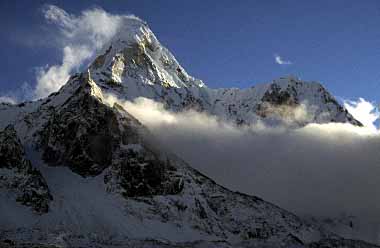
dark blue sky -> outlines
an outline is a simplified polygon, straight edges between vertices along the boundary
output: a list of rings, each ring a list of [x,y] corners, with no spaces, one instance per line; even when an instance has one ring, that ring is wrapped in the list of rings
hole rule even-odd
[[[96,6],[117,14],[132,13],[147,21],[159,40],[172,51],[179,61],[190,74],[205,81],[211,87],[247,87],[259,82],[266,82],[284,75],[293,74],[305,80],[320,80],[335,96],[353,99],[360,97],[378,102],[380,97],[380,0],[359,1],[355,0],[333,0],[303,1],[299,0],[227,1],[170,1],[141,0],[131,1],[8,1],[2,0],[0,4],[0,92],[18,89],[24,81],[33,85],[35,81],[35,67],[61,63],[61,51],[55,47],[51,34],[54,26],[46,24],[41,11],[44,4],[54,4],[73,14],[79,14],[82,10]],[[275,63],[274,54],[279,54],[286,60],[292,61],[293,65],[280,65]]]

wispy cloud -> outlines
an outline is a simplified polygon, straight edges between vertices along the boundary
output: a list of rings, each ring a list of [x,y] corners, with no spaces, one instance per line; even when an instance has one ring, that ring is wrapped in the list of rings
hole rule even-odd
[[[294,64],[289,60],[285,60],[279,55],[278,54],[274,54],[275,62],[280,65],[289,65]]]
[[[115,35],[121,23],[122,16],[116,15],[112,15],[99,8],[90,9],[84,11],[78,16],[73,15],[58,7],[53,5],[47,5],[43,11],[45,19],[50,23],[58,27],[60,36],[60,45],[62,52],[62,60],[61,64],[42,67],[38,67],[36,78],[37,84],[35,90],[35,98],[45,97],[52,92],[58,90],[68,79],[71,73],[78,69],[89,59],[94,56],[97,51]]]

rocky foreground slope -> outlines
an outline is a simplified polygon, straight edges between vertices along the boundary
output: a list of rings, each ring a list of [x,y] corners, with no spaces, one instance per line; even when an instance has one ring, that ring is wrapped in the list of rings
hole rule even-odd
[[[57,92],[42,100],[14,105],[0,104],[0,241],[0,245],[7,247],[28,247],[37,244],[42,247],[259,247],[376,247],[360,241],[345,240],[314,223],[305,221],[293,214],[259,198],[228,190],[192,168],[179,158],[160,150],[160,146],[144,126],[117,103],[110,105],[104,95],[113,94],[123,101],[142,96],[163,102],[169,110],[178,111],[190,108],[216,115],[240,125],[248,125],[258,119],[272,124],[281,121],[291,107],[306,104],[314,109],[309,119],[297,120],[297,125],[303,125],[309,122],[348,122],[361,126],[320,84],[303,82],[293,78],[286,78],[246,90],[231,89],[213,90],[206,87],[201,81],[190,77],[167,50],[163,48],[144,23],[135,19],[126,19],[124,28],[86,72],[75,75]]]

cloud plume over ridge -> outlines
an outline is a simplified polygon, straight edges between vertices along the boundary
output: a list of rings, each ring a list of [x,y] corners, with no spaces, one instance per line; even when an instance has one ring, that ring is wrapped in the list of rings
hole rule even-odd
[[[116,33],[122,22],[123,16],[109,14],[102,9],[96,8],[83,11],[79,16],[75,16],[68,13],[64,10],[54,5],[47,5],[44,9],[43,13],[46,20],[50,23],[57,26],[59,30],[60,41],[58,45],[61,47],[63,56],[61,64],[43,67],[39,68],[37,74],[37,84],[35,90],[35,98],[44,97],[57,90],[67,81],[71,73],[80,68],[87,61],[94,56],[96,52],[104,46]]]

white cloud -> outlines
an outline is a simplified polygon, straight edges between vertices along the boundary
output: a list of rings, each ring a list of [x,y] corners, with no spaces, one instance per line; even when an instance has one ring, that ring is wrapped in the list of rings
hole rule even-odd
[[[289,65],[293,64],[292,62],[288,60],[284,60],[280,55],[276,54],[274,55],[275,61],[276,63],[280,65]]]
[[[79,67],[84,61],[92,56],[92,52],[85,46],[77,47],[71,46],[67,46],[63,48],[63,59],[62,64],[43,68],[42,67],[38,68],[37,73],[37,84],[35,90],[35,94],[37,98],[45,97],[51,93],[58,90],[68,79],[73,71],[79,68]]]
[[[375,125],[375,121],[376,121],[380,118],[380,114],[376,106],[372,103],[360,97],[358,101],[353,101],[345,100],[344,102],[344,106],[348,111],[350,113],[354,116],[353,117],[360,121],[364,126],[374,130],[378,129]]]
[[[63,54],[62,62],[58,65],[47,66],[42,68],[38,68],[37,73],[37,83],[35,91],[35,98],[45,97],[52,92],[56,91],[66,82],[70,75],[81,67],[87,61],[94,56],[96,52],[114,36],[121,24],[122,16],[110,14],[101,9],[97,8],[83,11],[79,16],[71,15],[64,10],[54,5],[48,5],[44,10],[44,18],[50,23],[56,25],[59,29],[60,36],[58,40]]]

